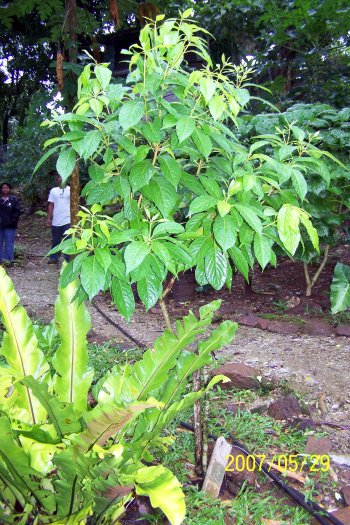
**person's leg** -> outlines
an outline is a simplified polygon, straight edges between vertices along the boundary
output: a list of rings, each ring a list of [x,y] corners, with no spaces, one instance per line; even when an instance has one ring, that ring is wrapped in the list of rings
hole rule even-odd
[[[5,238],[4,235],[4,230],[1,226],[0,229],[0,262],[4,261],[3,260],[3,246]]]
[[[62,227],[62,239],[63,237],[64,236],[66,231],[70,228],[70,224],[68,224],[63,226]],[[63,256],[65,260],[65,261],[69,262],[70,258],[71,257],[67,254],[63,254]]]
[[[61,241],[61,230],[60,232],[61,227],[57,226],[53,226],[51,227],[52,233],[52,243],[51,247],[52,249],[59,245]],[[56,263],[58,262],[60,256],[60,252],[58,252],[49,256],[49,262]]]
[[[4,228],[5,243],[5,247],[4,258],[5,259],[9,260],[10,262],[14,262],[14,245],[16,230],[15,228]]]

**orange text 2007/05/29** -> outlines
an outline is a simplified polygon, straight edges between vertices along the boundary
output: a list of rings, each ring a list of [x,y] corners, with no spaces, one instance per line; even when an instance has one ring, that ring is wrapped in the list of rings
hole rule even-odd
[[[234,456],[230,454],[225,457],[228,461],[225,471],[228,472],[242,472],[243,470],[252,471],[256,470],[261,471],[264,464],[270,472],[271,468],[277,467],[281,471],[301,472],[305,469],[311,472],[327,472],[330,468],[330,457],[327,455],[315,455],[275,454],[272,459],[267,458],[267,456],[262,454],[258,455],[249,455],[239,454]]]

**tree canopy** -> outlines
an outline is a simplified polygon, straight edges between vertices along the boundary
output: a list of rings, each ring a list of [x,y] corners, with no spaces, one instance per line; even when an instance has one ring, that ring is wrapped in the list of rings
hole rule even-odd
[[[188,0],[167,0],[163,2],[136,2],[129,0],[91,1],[77,0],[77,51],[87,49],[92,53],[98,49],[103,35],[127,28],[142,26],[143,17],[151,17],[158,10],[170,17],[189,7],[193,8],[193,18],[211,33],[208,37],[209,50],[215,62],[224,54],[236,64],[248,62],[255,70],[255,80],[272,90],[271,99],[285,107],[297,101],[330,103],[337,107],[348,105],[350,100],[349,79],[350,6],[346,0],[239,0],[232,2],[225,0],[209,0],[205,2],[195,2]],[[0,91],[0,122],[3,144],[7,144],[9,132],[8,123],[11,117],[22,123],[26,115],[26,109],[35,93],[42,88],[54,87],[56,79],[54,65],[57,51],[63,51],[65,72],[75,68],[69,65],[69,49],[71,45],[68,23],[69,13],[67,0],[53,0],[45,4],[37,0],[12,0],[1,6],[0,37],[1,84]],[[67,91],[75,82],[75,76],[70,84],[68,76]],[[76,65],[75,72],[81,72]]]

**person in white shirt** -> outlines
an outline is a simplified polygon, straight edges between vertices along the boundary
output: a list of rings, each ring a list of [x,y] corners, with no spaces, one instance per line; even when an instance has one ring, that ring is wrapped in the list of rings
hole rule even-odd
[[[51,226],[52,234],[52,248],[56,247],[62,240],[66,231],[70,228],[70,187],[68,186],[62,187],[62,179],[56,171],[51,171],[50,174],[57,176],[58,186],[51,189],[48,199],[48,212],[47,223],[50,228]],[[58,263],[61,252],[58,252],[50,256],[49,260],[49,264],[56,264]],[[69,255],[64,255],[65,260],[69,260]]]

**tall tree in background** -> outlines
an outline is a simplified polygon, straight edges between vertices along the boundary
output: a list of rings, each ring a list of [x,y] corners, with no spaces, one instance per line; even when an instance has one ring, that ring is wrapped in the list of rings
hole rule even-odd
[[[68,43],[68,47],[69,61],[73,64],[77,63],[78,46],[77,35],[77,9],[76,0],[65,0],[66,9],[65,20],[66,20],[69,38]],[[71,219],[71,224],[74,225],[77,223],[77,214],[79,210],[80,186],[78,161],[76,161],[74,170],[70,179],[70,189],[71,199],[70,203]],[[70,109],[72,109],[74,102],[74,98],[70,98],[69,103]]]

